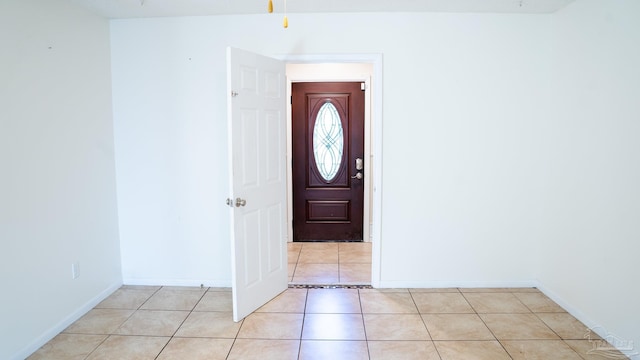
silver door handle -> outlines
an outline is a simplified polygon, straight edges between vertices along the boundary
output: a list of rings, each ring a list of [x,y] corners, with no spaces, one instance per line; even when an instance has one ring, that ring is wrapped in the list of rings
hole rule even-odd
[[[246,201],[245,199],[237,198],[236,197],[235,206],[238,207],[242,207],[240,206],[244,207],[246,205]]]
[[[352,179],[356,179],[361,180],[363,178],[363,174],[361,172],[357,172],[354,176],[351,176]]]

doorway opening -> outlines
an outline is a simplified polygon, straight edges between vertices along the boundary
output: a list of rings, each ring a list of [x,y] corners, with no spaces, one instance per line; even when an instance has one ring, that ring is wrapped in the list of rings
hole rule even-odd
[[[313,174],[326,183],[338,178],[338,173],[342,171],[340,180],[345,181],[358,172],[362,173],[359,185],[363,195],[361,207],[362,211],[360,223],[361,232],[355,236],[306,236],[302,241],[326,240],[321,242],[293,242],[299,240],[294,237],[295,230],[294,178],[294,166],[288,170],[288,223],[291,227],[288,245],[289,283],[295,285],[358,285],[367,284],[376,285],[379,272],[379,254],[375,241],[376,210],[373,205],[378,195],[374,190],[373,167],[374,163],[380,160],[373,157],[372,91],[372,81],[376,64],[365,61],[361,62],[344,62],[340,59],[332,63],[325,59],[306,58],[296,61],[287,58],[287,97],[295,101],[292,97],[295,84],[304,83],[308,84],[347,83],[357,84],[357,89],[364,97],[363,134],[361,153],[355,152],[344,157],[344,167],[322,178],[322,174]],[[290,101],[287,106],[288,121],[287,125],[288,133],[288,163],[293,165],[295,161],[294,152],[295,151],[292,106]],[[320,210],[327,210],[329,213],[318,213],[326,220],[334,211],[341,215],[340,210],[348,208],[347,202],[338,200],[328,204],[316,201],[313,205],[320,205]],[[325,104],[332,104],[340,111],[340,103],[332,102],[335,98],[319,96],[312,105],[315,117],[319,113]],[[305,149],[305,153],[313,151],[312,147]],[[358,167],[356,163],[357,158],[362,165]],[[307,141],[306,146],[312,146]]]
[[[276,59],[229,47],[227,51],[227,68],[230,175],[231,192],[226,204],[231,207],[232,283],[233,317],[236,322],[287,288],[287,255],[285,243],[291,243],[291,168],[285,164],[291,160],[291,120],[289,99],[293,77],[287,76],[286,63],[327,62],[327,56],[318,57],[303,55],[294,60],[290,57]],[[365,159],[372,165],[366,168],[365,182],[364,215],[369,222],[364,224],[364,239],[371,247],[371,286],[378,287],[380,283],[380,240],[381,208],[380,177],[374,174],[381,172],[381,157],[373,154],[379,154],[380,132],[376,132],[374,141],[372,121],[368,120],[365,124]],[[299,81],[362,81],[367,89],[371,89],[373,78],[381,80],[382,68],[381,55],[339,55],[330,57],[336,63],[353,63],[354,58],[360,63],[369,64],[375,70],[358,74],[347,72],[348,76],[328,78],[318,78],[318,72]],[[381,92],[371,90],[375,95],[375,117],[376,129],[381,129]],[[365,108],[371,118],[371,99]],[[381,87],[380,81],[376,80],[376,86]]]

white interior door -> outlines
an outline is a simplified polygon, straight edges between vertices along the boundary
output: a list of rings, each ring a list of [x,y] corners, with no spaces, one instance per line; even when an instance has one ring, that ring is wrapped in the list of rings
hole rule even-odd
[[[287,288],[287,274],[286,175],[286,101],[285,64],[280,61],[229,47],[227,53],[228,75],[228,110],[230,153],[231,214],[233,311],[234,321],[239,321]]]

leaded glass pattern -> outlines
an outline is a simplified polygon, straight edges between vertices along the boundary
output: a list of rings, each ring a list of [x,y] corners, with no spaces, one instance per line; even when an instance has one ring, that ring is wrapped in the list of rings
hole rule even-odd
[[[313,147],[316,164],[318,171],[325,181],[331,181],[337,174],[341,164],[343,155],[344,142],[343,129],[339,114],[335,106],[331,102],[326,102],[319,110],[317,115],[313,132]]]

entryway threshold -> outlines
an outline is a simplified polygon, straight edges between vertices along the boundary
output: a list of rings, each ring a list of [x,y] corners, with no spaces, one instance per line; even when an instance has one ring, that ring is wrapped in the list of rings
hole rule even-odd
[[[287,288],[302,289],[373,289],[372,285],[358,284],[289,284]]]

